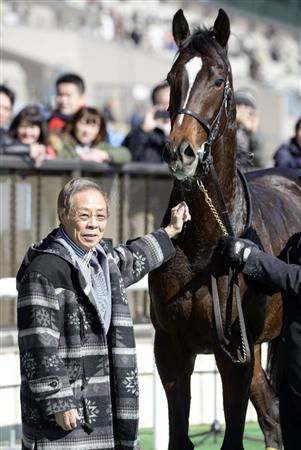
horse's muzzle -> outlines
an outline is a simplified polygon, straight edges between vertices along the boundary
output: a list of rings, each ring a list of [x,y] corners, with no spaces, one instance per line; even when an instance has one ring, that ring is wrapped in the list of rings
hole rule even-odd
[[[198,154],[197,156],[187,140],[183,139],[178,146],[170,141],[166,144],[163,154],[164,161],[168,164],[172,174],[181,179],[193,176],[198,164]]]

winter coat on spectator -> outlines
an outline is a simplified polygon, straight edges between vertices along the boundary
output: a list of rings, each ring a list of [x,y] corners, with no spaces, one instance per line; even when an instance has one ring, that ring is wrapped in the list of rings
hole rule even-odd
[[[156,128],[152,131],[146,132],[140,127],[136,127],[130,131],[123,141],[123,145],[125,145],[131,152],[133,161],[145,162],[152,163],[163,163],[163,152],[166,141],[166,137],[162,130]]]
[[[280,147],[276,152],[274,156],[275,164],[276,167],[290,168],[297,169],[301,169],[301,148],[296,139],[297,138],[291,138],[289,141],[282,145]]]
[[[98,259],[103,268],[110,294],[112,310],[110,328],[106,335],[97,301],[90,286],[79,267],[76,259],[59,240],[59,229],[53,230],[42,242],[28,250],[17,276],[18,298],[18,322],[21,371],[21,400],[24,450],[51,450],[55,447],[61,450],[94,450],[98,449],[109,450],[140,449],[137,442],[138,420],[138,387],[134,335],[125,289],[174,255],[174,247],[166,232],[162,229],[114,248],[110,240],[103,239],[96,247]],[[76,429],[68,432],[57,426],[53,413],[67,410],[77,408],[81,420]]]
[[[81,154],[85,152],[90,150],[90,147],[86,147],[79,145],[75,138],[68,133],[63,132],[59,133],[51,132],[48,139],[50,145],[53,149],[58,159],[79,159]],[[103,150],[107,152],[109,156],[109,163],[111,164],[120,165],[128,163],[131,159],[131,154],[128,148],[124,147],[126,146],[115,147],[104,141],[92,146],[96,148]]]

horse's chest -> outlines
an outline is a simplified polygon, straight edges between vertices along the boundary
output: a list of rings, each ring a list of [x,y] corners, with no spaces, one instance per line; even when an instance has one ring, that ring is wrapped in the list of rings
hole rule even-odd
[[[206,270],[199,272],[195,271],[184,253],[177,251],[176,257],[166,265],[158,270],[151,274],[150,279],[151,295],[154,314],[157,320],[154,320],[154,324],[158,323],[166,329],[170,330],[172,334],[185,336],[187,342],[197,343],[197,347],[201,346],[203,352],[210,351],[212,335],[212,305],[211,296],[209,290],[209,282],[210,278]]]

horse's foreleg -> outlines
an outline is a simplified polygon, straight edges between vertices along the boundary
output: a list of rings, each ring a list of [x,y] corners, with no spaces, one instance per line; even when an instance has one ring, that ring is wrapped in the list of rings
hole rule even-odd
[[[223,443],[221,450],[243,450],[243,436],[246,412],[249,398],[253,367],[253,362],[247,366],[231,362],[230,358],[224,353],[220,350],[215,354],[218,368],[222,378],[224,409],[226,428]]]
[[[277,397],[267,379],[261,365],[261,348],[259,344],[254,347],[254,359],[255,357],[253,377],[251,385],[251,394],[250,398],[257,412],[258,417],[258,421],[263,432],[265,439],[266,448],[273,449],[281,449],[282,445],[281,433],[279,421],[279,413]]]
[[[167,397],[169,418],[169,445],[168,450],[193,450],[194,447],[188,436],[189,421],[190,403],[191,396],[190,389],[190,379],[194,366],[195,356],[189,354],[187,350],[182,349],[179,343],[173,342],[168,334],[156,332],[155,339],[155,353],[157,368]]]

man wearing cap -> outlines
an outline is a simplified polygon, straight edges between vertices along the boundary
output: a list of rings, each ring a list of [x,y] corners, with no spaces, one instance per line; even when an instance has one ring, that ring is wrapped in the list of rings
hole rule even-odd
[[[250,158],[253,166],[259,168],[263,166],[263,146],[262,137],[258,130],[259,126],[259,120],[257,110],[257,103],[255,97],[247,91],[240,90],[235,93],[237,129],[237,148],[239,157],[244,156]]]

